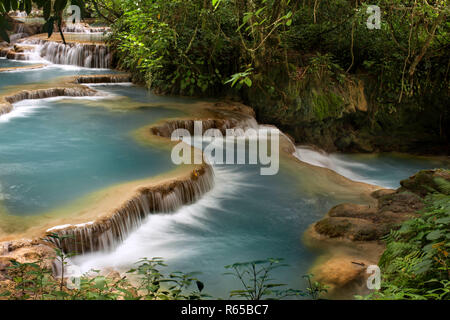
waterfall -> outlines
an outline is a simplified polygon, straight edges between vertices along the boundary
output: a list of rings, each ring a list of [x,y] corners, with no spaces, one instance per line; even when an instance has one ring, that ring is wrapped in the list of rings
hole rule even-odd
[[[117,75],[111,74],[109,75],[91,75],[79,76],[76,80],[75,82],[79,84],[94,84],[115,83],[131,83],[132,77],[131,79],[131,75],[127,74],[119,74]]]
[[[178,180],[161,186],[140,190],[138,195],[130,200],[108,217],[102,218],[94,222],[78,225],[69,225],[57,227],[48,230],[48,232],[56,233],[61,237],[69,237],[62,240],[60,244],[66,252],[84,253],[102,250],[111,250],[124,241],[132,231],[137,229],[148,215],[156,213],[172,213],[184,205],[192,204],[198,200],[206,193],[212,189],[214,185],[214,175],[213,170],[210,166],[205,166],[191,175],[189,179],[182,181]]]
[[[193,135],[195,131],[195,124],[201,122],[202,124],[202,135],[206,131],[210,129],[219,129],[223,135],[226,135],[226,129],[232,129],[239,128],[245,130],[249,128],[258,129],[259,125],[253,117],[239,117],[231,117],[227,119],[190,120],[179,120],[167,121],[162,125],[151,128],[152,134],[159,136],[171,138],[171,133],[178,129],[186,129]]]
[[[60,42],[55,42],[37,39],[28,39],[22,42],[25,45],[35,45],[35,52],[42,58],[55,64],[72,65],[89,68],[100,68],[104,69],[111,68],[112,64],[112,55],[110,50],[105,44],[81,43],[68,43],[65,45]],[[31,59],[31,54],[28,59]]]
[[[79,86],[81,87],[65,88],[56,88],[33,90],[24,90],[20,92],[3,98],[6,101],[11,104],[19,101],[33,99],[41,99],[54,97],[67,96],[73,97],[94,96],[101,95],[96,91],[91,88]]]
[[[26,12],[24,11],[20,11],[16,10],[16,11],[10,13],[9,15],[13,17],[22,18],[24,18],[28,16]]]
[[[111,30],[109,27],[92,27],[87,25],[79,24],[73,24],[67,26],[63,28],[63,32],[66,33],[105,33]]]
[[[8,122],[9,115],[14,109],[12,104],[23,100],[36,99],[41,99],[55,97],[68,96],[72,97],[95,96],[102,95],[99,92],[88,87],[80,86],[76,86],[78,87],[60,88],[41,89],[35,90],[24,90],[13,94],[8,96],[0,97],[0,115],[1,121],[5,121],[5,117]]]
[[[376,185],[382,185],[382,183],[376,179],[367,178],[371,172],[375,171],[375,169],[363,163],[350,160],[345,158],[344,155],[334,154],[328,154],[325,152],[320,150],[316,150],[306,146],[298,146],[294,155],[296,157],[301,161],[312,165],[329,169],[351,180]]]

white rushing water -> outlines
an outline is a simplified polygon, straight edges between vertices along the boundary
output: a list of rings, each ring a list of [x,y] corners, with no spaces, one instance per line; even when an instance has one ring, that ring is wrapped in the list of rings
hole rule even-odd
[[[81,38],[81,43],[73,42],[65,44],[58,42],[47,41],[33,38],[20,40],[26,35],[19,33],[12,36],[12,40],[19,40],[19,46],[21,46],[21,52],[13,53],[8,53],[8,58],[15,60],[41,62],[48,62],[60,65],[71,65],[85,68],[104,69],[108,69],[112,67],[112,53],[107,45],[99,43],[82,43],[83,41]],[[85,41],[90,41],[87,38]]]
[[[345,159],[341,155],[335,154],[327,154],[326,152],[320,151],[304,146],[297,146],[294,154],[299,160],[316,166],[330,169],[343,176],[355,181],[386,187],[390,187],[390,185],[383,185],[383,182],[376,179],[370,178],[366,175],[362,175],[356,172],[357,169],[359,172],[364,171],[370,172],[375,170],[375,169],[363,163],[355,162]]]
[[[79,100],[92,101],[104,99],[116,96],[114,94],[101,91],[102,95],[94,96],[79,96],[81,97],[62,96],[54,97],[38,99],[29,99],[23,100],[19,102],[13,103],[13,108],[11,112],[0,115],[0,123],[5,123],[10,121],[16,118],[23,118],[31,116],[39,109],[44,109],[49,108],[48,105],[49,102],[65,100]]]
[[[197,202],[181,208],[174,213],[166,214],[156,214],[148,216],[140,227],[129,236],[124,242],[111,252],[97,252],[80,256],[74,258],[74,264],[80,267],[83,273],[91,270],[111,268],[121,270],[129,268],[131,263],[137,261],[143,257],[162,257],[169,262],[173,259],[182,259],[194,255],[191,248],[196,247],[189,244],[201,242],[201,238],[176,233],[175,230],[185,227],[201,230],[205,228],[205,222],[212,218],[209,211],[213,208],[227,214],[227,210],[221,206],[222,200],[239,197],[248,185],[245,182],[245,176],[230,168],[215,168],[215,187]]]

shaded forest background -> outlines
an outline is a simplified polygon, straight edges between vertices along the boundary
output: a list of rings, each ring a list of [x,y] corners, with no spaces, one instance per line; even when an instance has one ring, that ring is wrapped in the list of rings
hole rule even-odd
[[[394,151],[427,154],[449,154],[449,68],[449,8],[447,0],[336,0],[332,1],[316,0],[130,0],[85,1],[77,0],[71,2],[82,7],[83,18],[96,18],[113,27],[107,42],[116,50],[116,63],[119,68],[131,72],[135,81],[143,84],[158,93],[191,96],[201,96],[241,100],[254,108],[260,122],[276,125],[294,137],[296,142],[316,145],[328,151],[361,152]],[[1,0],[5,12],[16,7],[31,11],[32,4],[41,7],[48,22],[43,28],[50,32],[64,24],[64,10],[68,4],[68,0]],[[374,11],[368,8],[375,5],[380,8],[381,25],[379,29],[369,28],[367,23],[373,20]],[[4,29],[6,21],[2,18],[0,22]]]

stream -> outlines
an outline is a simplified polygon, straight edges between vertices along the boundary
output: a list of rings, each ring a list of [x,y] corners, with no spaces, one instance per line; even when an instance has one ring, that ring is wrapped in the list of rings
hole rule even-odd
[[[270,258],[283,258],[288,267],[277,270],[274,276],[278,281],[296,289],[305,289],[303,275],[307,274],[318,254],[302,244],[302,235],[311,224],[321,219],[331,207],[345,200],[327,196],[328,187],[324,184],[321,192],[307,192],[299,186],[302,182],[301,172],[296,176],[282,164],[279,174],[274,176],[261,176],[258,165],[218,165],[214,167],[215,187],[194,204],[183,207],[174,213],[151,215],[119,245],[111,250],[86,254],[73,258],[73,263],[86,272],[95,269],[127,271],[141,258],[163,257],[169,266],[168,271],[201,272],[198,276],[206,285],[205,291],[215,297],[228,298],[229,291],[240,288],[237,280],[225,275],[225,266],[233,263]],[[173,103],[182,104],[187,111],[194,100],[180,98],[155,96],[139,86],[119,85],[94,86],[105,95],[91,98],[53,98],[38,100],[26,100],[15,104],[11,113],[0,116],[0,204],[7,214],[24,217],[41,215],[66,205],[91,193],[116,184],[159,175],[174,168],[168,151],[138,143],[132,134],[137,129],[160,120],[183,115],[182,111],[165,107]],[[392,154],[372,155],[328,155],[298,145],[295,156],[305,162],[330,169],[350,179],[389,188],[398,188],[400,181],[422,169],[435,168],[444,164],[439,160]],[[37,85],[65,76],[105,74],[116,71],[50,64],[46,68],[0,73],[0,94],[22,85]],[[116,105],[119,98],[142,107],[129,108],[126,103],[119,108],[107,108],[94,105],[99,99],[102,105]],[[0,68],[22,66],[29,63],[0,59]],[[150,103],[162,105],[149,107]]]

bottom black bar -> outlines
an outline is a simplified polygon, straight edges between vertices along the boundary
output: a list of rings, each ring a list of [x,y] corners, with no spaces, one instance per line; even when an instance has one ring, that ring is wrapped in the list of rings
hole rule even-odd
[[[28,316],[33,317],[44,312],[62,311],[62,317],[71,316],[84,317],[104,319],[110,315],[128,320],[137,319],[154,319],[157,315],[159,319],[179,320],[228,319],[232,320],[259,319],[268,320],[291,319],[321,318],[328,313],[334,317],[342,315],[346,318],[356,319],[367,316],[382,320],[387,316],[392,317],[395,313],[402,317],[413,315],[430,306],[435,313],[441,309],[443,313],[448,312],[450,305],[449,301],[332,301],[326,300],[312,301],[211,301],[204,301],[79,301],[12,301],[0,302],[0,309],[5,310],[13,310],[22,317]]]

